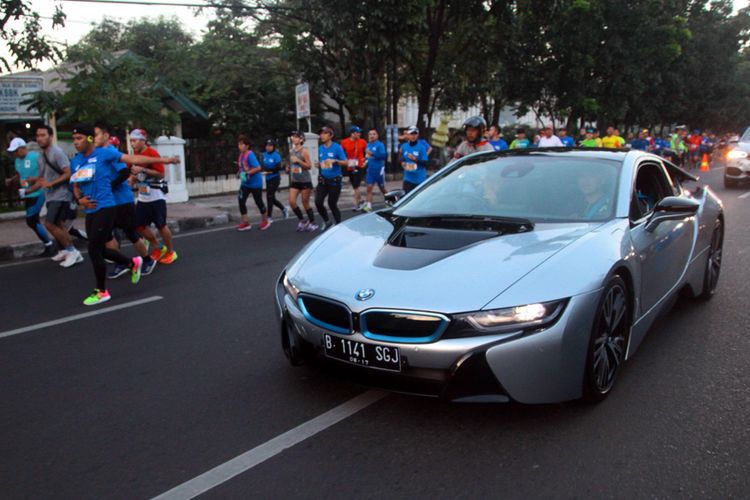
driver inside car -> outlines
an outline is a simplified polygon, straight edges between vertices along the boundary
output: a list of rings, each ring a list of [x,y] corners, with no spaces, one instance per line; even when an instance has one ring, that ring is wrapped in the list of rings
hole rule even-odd
[[[603,218],[607,216],[611,209],[611,199],[605,188],[606,184],[606,178],[602,171],[595,169],[586,169],[579,174],[577,181],[578,187],[585,202],[585,207],[581,214],[582,218],[586,220],[594,220]]]

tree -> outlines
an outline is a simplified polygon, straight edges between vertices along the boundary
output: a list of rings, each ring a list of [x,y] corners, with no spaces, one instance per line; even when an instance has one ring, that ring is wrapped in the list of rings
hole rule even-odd
[[[61,56],[61,51],[51,39],[43,34],[39,14],[31,9],[30,2],[23,0],[2,0],[0,7],[0,37],[7,47],[9,56],[0,56],[0,62],[4,70],[10,72],[14,66],[32,70],[36,64],[49,59],[55,60]],[[65,15],[60,6],[56,5],[52,17],[53,28],[64,26]],[[23,27],[18,27],[15,23],[21,23]]]

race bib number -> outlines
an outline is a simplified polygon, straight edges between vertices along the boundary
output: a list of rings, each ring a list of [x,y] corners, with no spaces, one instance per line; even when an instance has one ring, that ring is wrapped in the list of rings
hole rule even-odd
[[[359,161],[356,159],[348,159],[347,161],[347,165],[349,168],[350,169],[356,169],[359,165]]]
[[[139,194],[148,195],[150,192],[150,187],[148,184],[142,183],[138,185],[138,192]]]
[[[410,163],[404,163],[404,165],[403,167],[405,171],[416,171],[417,169],[417,165],[416,163],[412,163],[408,162]]]
[[[83,167],[78,170],[71,176],[70,181],[71,183],[75,183],[88,182],[93,180],[95,174],[96,166],[86,166],[88,167]]]
[[[245,182],[247,179],[247,174],[245,171],[241,171],[240,174],[240,178],[241,182]]]
[[[293,174],[301,174],[302,172],[302,168],[298,167],[293,167],[291,170]]]
[[[324,160],[321,164],[321,169],[328,170],[333,168],[333,161],[335,160]]]

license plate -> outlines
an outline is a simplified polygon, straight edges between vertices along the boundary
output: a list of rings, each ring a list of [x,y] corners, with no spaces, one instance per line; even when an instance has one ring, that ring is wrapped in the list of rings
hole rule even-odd
[[[367,344],[353,340],[340,338],[325,334],[324,337],[324,349],[326,356],[357,365],[372,368],[394,371],[401,371],[401,358],[399,348],[391,346],[371,344]]]

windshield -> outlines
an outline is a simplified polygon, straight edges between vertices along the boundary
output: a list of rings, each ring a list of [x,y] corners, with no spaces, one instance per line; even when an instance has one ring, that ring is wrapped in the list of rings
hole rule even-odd
[[[750,142],[750,126],[745,132],[740,140],[740,142]]]
[[[557,222],[601,221],[612,219],[614,212],[616,188],[621,162],[616,160],[569,156],[529,155],[470,160],[444,172],[401,203],[393,214],[405,217],[428,217],[438,215],[465,215],[527,219],[534,222],[552,221]]]

